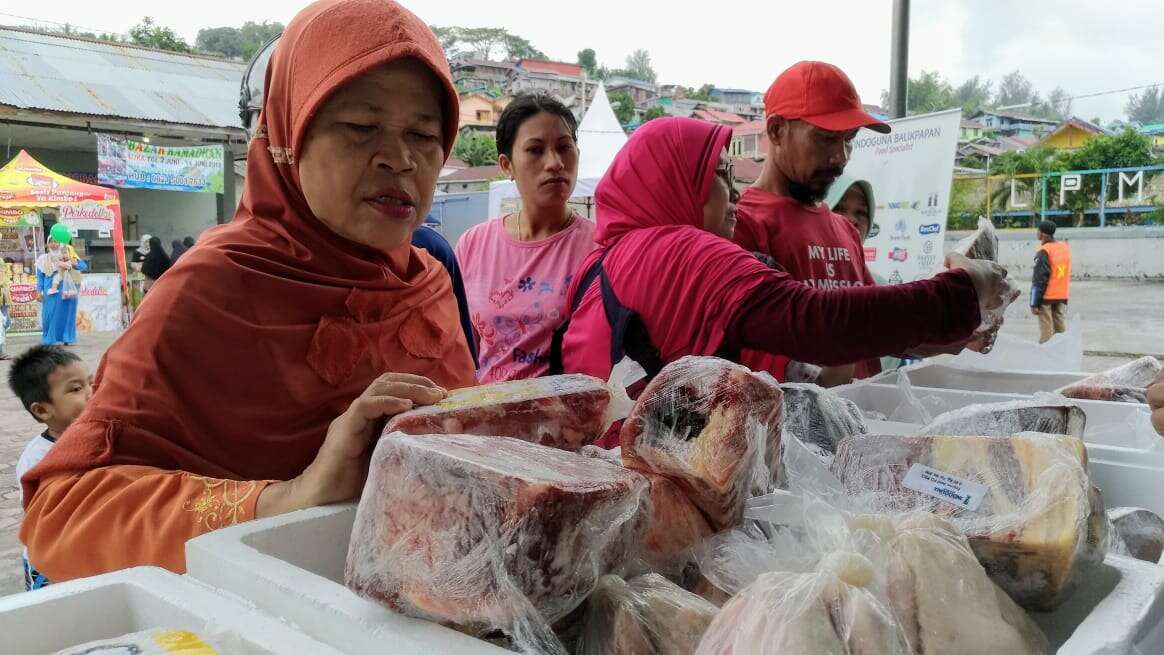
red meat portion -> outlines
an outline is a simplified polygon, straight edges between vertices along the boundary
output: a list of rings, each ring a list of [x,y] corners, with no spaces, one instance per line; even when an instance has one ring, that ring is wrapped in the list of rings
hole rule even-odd
[[[575,450],[598,439],[607,427],[611,395],[606,385],[598,379],[583,375],[574,374],[485,385],[456,390],[439,404],[419,408],[394,417],[385,428],[385,433],[398,432],[415,435],[434,434],[471,434],[489,436],[505,436],[557,448]]]

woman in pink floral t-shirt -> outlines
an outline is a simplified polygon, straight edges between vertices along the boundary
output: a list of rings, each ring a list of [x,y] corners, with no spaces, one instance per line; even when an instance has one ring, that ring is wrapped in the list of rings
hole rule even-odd
[[[510,103],[498,121],[497,140],[500,167],[515,181],[521,196],[521,210],[476,226],[459,239],[455,252],[461,267],[473,325],[480,351],[478,377],[482,383],[537,377],[548,373],[551,336],[564,319],[567,304],[566,291],[584,258],[596,247],[593,240],[594,224],[567,207],[576,180],[579,154],[576,139],[576,118],[563,104],[547,96],[520,96]]]

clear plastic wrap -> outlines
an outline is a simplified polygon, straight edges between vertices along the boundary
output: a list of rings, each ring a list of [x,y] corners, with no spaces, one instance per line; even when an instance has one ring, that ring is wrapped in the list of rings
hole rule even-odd
[[[399,432],[416,435],[433,434],[474,434],[486,436],[506,436],[557,448],[575,450],[599,438],[613,422],[625,418],[631,406],[623,388],[580,373],[490,384],[455,390],[442,402],[400,414],[389,421],[383,433]]]
[[[1164,369],[1164,364],[1152,356],[1146,356],[1120,366],[1084,379],[1059,390],[1062,395],[1070,398],[1131,403],[1147,403],[1146,389]]]
[[[826,462],[830,462],[836,451],[837,445],[846,437],[865,434],[867,430],[861,410],[851,401],[829,390],[813,384],[785,383],[780,385],[783,393],[783,426],[784,436],[781,442],[781,452],[790,438],[798,439]],[[786,474],[782,463],[777,470],[776,486],[783,489],[787,486]]]
[[[831,467],[854,507],[875,513],[895,513],[924,510],[949,519],[965,536],[989,575],[1018,603],[1030,609],[1052,610],[1068,597],[1080,579],[1102,562],[1106,545],[1106,524],[1101,496],[1088,480],[1085,449],[1080,439],[1063,435],[1023,433],[1010,436],[867,436],[844,440]]]
[[[1120,507],[1108,510],[1107,515],[1110,524],[1112,551],[1150,562],[1159,562],[1164,554],[1164,519],[1147,509],[1139,508]]]
[[[642,476],[605,461],[509,438],[451,434],[438,438],[393,434],[378,441],[356,515],[344,579],[349,588],[398,612],[448,625],[479,636],[501,629],[522,653],[565,653],[549,626],[569,614],[583,602],[603,574],[618,573],[635,557],[649,519],[647,482]]]
[[[1084,411],[1063,397],[1052,394],[1039,393],[1031,399],[989,404],[976,404],[941,414],[919,431],[920,435],[969,436],[1007,436],[1025,432],[1036,432],[1060,435],[1069,435],[1082,439],[1086,425],[1086,415]]]
[[[970,342],[971,349],[983,353],[989,353],[1001,328],[1007,308],[1021,296],[1022,292],[1014,282],[1007,278],[1003,280],[1002,303],[999,307],[983,311],[982,324]],[[997,233],[992,223],[987,218],[979,218],[977,229],[974,233],[958,242],[953,248],[953,252],[963,255],[971,259],[989,261],[997,263],[999,250]]]
[[[719,610],[716,606],[696,595],[681,588],[658,574],[648,574],[626,581],[616,576],[607,576],[601,579],[588,601],[585,623],[577,655],[693,655],[705,631]]]
[[[87,655],[124,653],[128,655],[213,655],[242,652],[234,647],[228,648],[223,644],[216,646],[207,638],[186,630],[151,629],[110,639],[91,642],[57,651],[52,655]]]
[[[916,512],[896,516],[848,514],[816,500],[779,508],[772,517],[782,527],[770,537],[738,530],[717,534],[702,565],[718,583],[731,589],[747,585],[726,604],[706,633],[698,651],[699,655],[869,654],[886,655],[980,655],[991,651],[1011,655],[1041,655],[1050,651],[1046,639],[1027,615],[987,577],[962,535],[950,524],[928,513]]]
[[[622,458],[628,468],[661,475],[674,481],[703,513],[713,528],[721,529],[738,524],[745,501],[749,495],[766,492],[772,483],[778,458],[781,432],[782,394],[776,381],[765,373],[754,373],[742,366],[714,357],[684,357],[666,366],[643,391],[620,432]]]
[[[679,578],[684,574],[694,560],[693,549],[713,534],[711,528],[699,510],[676,484],[666,477],[648,472],[640,472],[650,484],[648,509],[650,517],[649,527],[642,541],[640,556],[648,570]],[[607,450],[593,445],[580,448],[579,453],[585,456],[600,459],[622,466],[620,448]]]

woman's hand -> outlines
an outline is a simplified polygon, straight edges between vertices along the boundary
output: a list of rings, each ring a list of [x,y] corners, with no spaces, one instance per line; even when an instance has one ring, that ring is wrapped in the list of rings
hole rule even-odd
[[[436,403],[447,397],[447,391],[422,376],[394,373],[387,373],[374,381],[329,427],[325,440],[313,462],[297,477],[289,481],[270,484],[260,495],[256,508],[256,518],[273,516],[304,508],[349,500],[361,492],[366,474],[369,446],[374,443],[383,420],[417,406]]]
[[[1152,424],[1159,435],[1164,436],[1164,371],[1156,379],[1154,383],[1148,387],[1147,396],[1151,413],[1151,418]]]
[[[966,257],[952,252],[946,259],[946,265],[949,270],[960,269],[964,270],[969,274],[978,297],[982,313],[1002,307],[1011,295],[1013,287],[1006,282],[1007,272],[1005,268],[996,263],[982,260],[972,260]]]

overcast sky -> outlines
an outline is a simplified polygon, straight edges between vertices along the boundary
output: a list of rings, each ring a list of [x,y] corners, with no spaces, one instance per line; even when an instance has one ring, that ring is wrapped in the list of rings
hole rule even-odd
[[[571,3],[551,3],[544,0],[509,0],[500,3],[462,0],[405,1],[410,8],[430,24],[503,27],[526,38],[552,58],[573,62],[579,49],[595,48],[600,62],[614,69],[636,48],[648,49],[661,82],[697,86],[704,83],[763,90],[782,69],[802,58],[820,59],[837,64],[853,78],[864,101],[876,104],[888,86],[891,0],[757,0],[751,3],[723,3],[721,11],[692,10],[673,0],[587,0]],[[1015,69],[1023,70],[1044,96],[1057,85],[1073,96],[1164,82],[1164,14],[1157,0],[1022,0],[925,0],[912,2],[910,71],[936,70],[955,84],[974,74],[995,80]],[[289,22],[304,0],[201,0],[193,2],[47,0],[39,3],[9,4],[0,11],[99,30],[124,32],[146,14],[175,29],[191,43],[200,28],[242,24],[245,20]],[[1126,93],[1076,100],[1072,112],[1083,118],[1123,118]],[[0,14],[0,24],[23,22]]]

